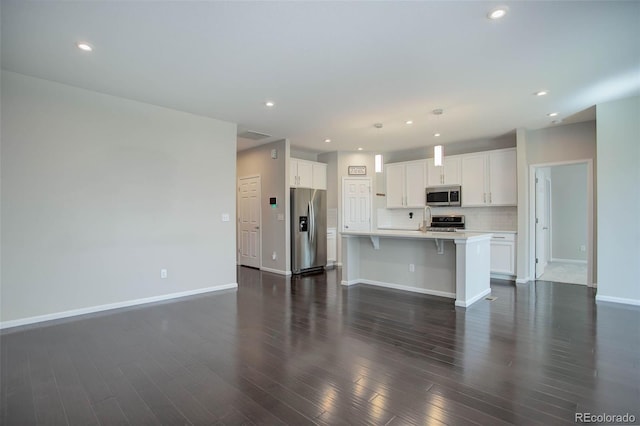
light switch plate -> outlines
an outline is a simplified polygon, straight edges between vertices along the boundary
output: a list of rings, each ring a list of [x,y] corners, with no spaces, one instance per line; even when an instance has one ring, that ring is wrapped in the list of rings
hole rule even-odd
[[[284,214],[280,213],[278,214],[277,215],[277,220],[280,221],[284,221]]]
[[[230,215],[228,214],[222,214],[222,221],[225,222],[229,222],[230,220]]]

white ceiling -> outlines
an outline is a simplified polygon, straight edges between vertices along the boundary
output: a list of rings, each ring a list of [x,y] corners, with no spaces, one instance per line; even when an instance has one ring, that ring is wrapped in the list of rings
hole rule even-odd
[[[251,130],[290,140],[293,147],[315,151],[352,150],[386,151],[499,136],[521,127],[532,129],[549,126],[552,119],[545,114],[558,111],[562,120],[596,104],[640,93],[640,1],[531,1],[503,2],[483,1],[367,2],[174,2],[152,1],[122,2],[2,1],[2,68],[87,89],[238,123],[240,131]],[[508,16],[497,22],[485,17],[494,6],[507,4]],[[93,53],[83,53],[74,46],[80,39],[94,45]],[[535,98],[533,91],[549,89],[549,96]],[[243,140],[238,149],[256,145],[256,141]],[[440,118],[430,113],[436,107],[446,111]],[[267,99],[277,104],[270,110],[263,105]],[[376,122],[385,124],[381,130],[373,127]],[[410,118],[415,122],[410,126],[403,124]],[[443,135],[434,140],[435,130]]]

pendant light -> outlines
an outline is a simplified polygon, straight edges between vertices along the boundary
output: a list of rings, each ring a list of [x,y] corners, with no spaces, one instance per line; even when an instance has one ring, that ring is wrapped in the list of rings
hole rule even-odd
[[[434,165],[437,166],[442,166],[443,164],[443,146],[441,145],[438,145],[434,146]]]
[[[442,166],[443,164],[444,151],[442,145],[435,145],[434,148],[434,166]],[[440,122],[437,117],[441,116],[444,112],[442,108],[438,108],[431,111],[436,117],[436,123]],[[441,134],[440,131],[436,125],[436,132],[434,133],[434,137],[440,137]]]
[[[382,173],[383,171],[383,156],[380,154],[376,154],[375,157],[375,172],[378,173]]]

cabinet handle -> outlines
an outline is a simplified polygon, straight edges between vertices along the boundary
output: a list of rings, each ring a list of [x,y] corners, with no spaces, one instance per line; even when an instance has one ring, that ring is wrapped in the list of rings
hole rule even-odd
[[[484,193],[483,196],[483,202],[486,203],[486,193]]]
[[[490,191],[489,196],[489,203],[492,203],[492,198],[491,194],[492,194]]]
[[[491,238],[496,239],[504,239],[507,237],[501,236],[494,236]]]

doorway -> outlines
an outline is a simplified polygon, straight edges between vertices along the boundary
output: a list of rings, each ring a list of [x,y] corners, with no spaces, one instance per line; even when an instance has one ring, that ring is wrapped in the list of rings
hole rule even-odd
[[[260,203],[261,197],[261,180],[260,176],[251,176],[253,177],[239,178],[238,183],[238,251],[239,257],[238,261],[241,266],[247,266],[255,268],[261,268],[261,207]]]
[[[371,213],[372,207],[371,186],[371,178],[358,178],[344,177],[342,183],[343,205],[342,230],[347,231],[371,231]]]
[[[531,254],[530,264],[536,280],[552,281],[556,282],[587,285],[591,287],[596,285],[594,277],[594,245],[593,212],[594,204],[592,159],[567,162],[531,165],[530,170],[531,185],[530,190],[531,212],[530,216]]]

